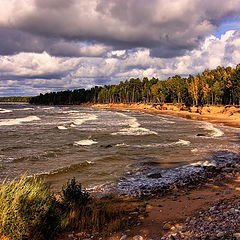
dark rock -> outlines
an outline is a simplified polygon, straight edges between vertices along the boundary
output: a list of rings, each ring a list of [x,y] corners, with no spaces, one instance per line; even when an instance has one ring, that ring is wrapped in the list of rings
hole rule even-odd
[[[200,134],[195,135],[198,136],[206,136],[206,134],[198,133]]]
[[[146,176],[149,178],[161,178],[162,177],[161,173],[152,173]]]

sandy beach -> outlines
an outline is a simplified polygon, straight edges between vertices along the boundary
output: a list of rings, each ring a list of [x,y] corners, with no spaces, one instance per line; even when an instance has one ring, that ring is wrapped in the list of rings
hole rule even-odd
[[[197,239],[196,233],[190,233],[186,231],[181,232],[183,226],[189,225],[190,220],[195,223],[199,217],[201,212],[209,213],[209,209],[215,207],[220,201],[220,205],[227,201],[230,204],[239,199],[240,185],[239,166],[236,168],[232,166],[234,170],[230,173],[223,172],[219,175],[215,177],[209,177],[204,184],[199,182],[192,186],[182,189],[176,188],[164,197],[155,197],[147,202],[146,209],[147,217],[140,217],[141,223],[133,228],[110,237],[111,240],[121,239],[122,236],[127,236],[127,239],[134,239],[134,236],[142,236],[142,239]],[[231,106],[210,106],[198,108],[194,107],[186,109],[172,105],[168,105],[126,104],[97,104],[92,107],[100,108],[137,110],[157,114],[165,114],[183,118],[201,121],[205,121],[217,124],[239,128],[240,126],[240,113],[239,108]],[[204,229],[203,233],[212,235],[213,238],[222,234],[220,230],[213,234],[209,229]],[[223,224],[223,221],[219,221],[219,225]],[[211,212],[208,217],[211,218]],[[205,221],[204,224],[209,225]],[[197,227],[192,225],[192,228]]]
[[[133,104],[126,104],[121,103],[117,104],[95,104],[91,106],[95,108],[117,109],[121,109],[136,110],[157,114],[165,114],[183,118],[201,121],[205,121],[217,124],[222,124],[222,125],[240,128],[240,107],[234,106],[215,106],[193,107],[185,108],[187,107],[178,106],[171,104],[162,104],[164,105],[156,104],[143,104],[139,103]]]
[[[138,205],[137,209],[135,213],[138,218],[133,226],[116,233],[112,233],[110,237],[103,237],[100,235],[88,235],[93,239],[126,240],[142,240],[189,239],[239,239],[240,231],[238,227],[239,221],[238,213],[240,205],[239,197],[240,191],[240,169],[239,154],[237,154],[235,162],[222,167],[216,168],[209,167],[197,178],[185,186],[173,186],[167,192],[149,196],[145,199],[136,199],[136,203],[126,203],[130,205],[134,204]],[[156,114],[165,114],[194,120],[211,122],[217,124],[239,128],[240,126],[240,117],[239,108],[235,107],[214,106],[199,108],[194,107],[186,109],[172,105],[123,104],[122,104],[96,104],[91,107],[97,108],[135,110]],[[66,236],[60,239],[68,239]],[[127,201],[122,198],[122,202]]]

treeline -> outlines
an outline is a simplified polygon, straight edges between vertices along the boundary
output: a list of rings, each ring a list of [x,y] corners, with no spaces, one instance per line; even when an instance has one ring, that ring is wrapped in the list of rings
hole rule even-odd
[[[10,97],[0,97],[0,102],[24,102],[28,103],[30,101],[31,97],[24,97],[16,96],[12,96]]]
[[[124,82],[122,81],[117,85],[106,85],[103,87],[95,87],[89,90],[81,89],[71,91],[53,92],[44,94],[34,97],[30,100],[30,103],[39,104],[79,104],[88,102],[95,103],[134,103],[138,102],[149,103],[183,103],[188,106],[210,104],[214,105],[218,104],[231,105],[240,105],[240,63],[235,68],[218,66],[216,69],[210,70],[206,69],[201,73],[196,76],[190,75],[187,79],[177,75],[170,77],[163,82],[156,78],[149,79],[145,77],[141,80],[138,78],[132,78]]]

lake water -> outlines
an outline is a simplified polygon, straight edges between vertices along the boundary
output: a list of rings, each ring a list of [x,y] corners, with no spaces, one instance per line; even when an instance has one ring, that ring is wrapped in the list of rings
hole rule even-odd
[[[84,187],[93,190],[115,191],[125,194],[134,194],[144,187],[152,187],[172,182],[179,176],[183,176],[199,168],[195,166],[216,164],[216,154],[221,155],[219,159],[226,158],[231,158],[231,154],[238,153],[239,149],[239,129],[213,125],[209,123],[189,120],[163,115],[148,114],[136,111],[125,111],[72,107],[38,106],[19,104],[0,104],[0,180],[16,178],[26,172],[30,176],[36,175],[43,176],[52,184],[52,188],[56,191],[60,190],[62,185],[74,176]],[[155,177],[160,173],[162,177]],[[206,136],[197,136],[199,133]]]

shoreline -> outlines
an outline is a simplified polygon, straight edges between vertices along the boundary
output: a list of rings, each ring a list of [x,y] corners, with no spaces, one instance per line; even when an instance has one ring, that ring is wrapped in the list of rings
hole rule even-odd
[[[239,239],[234,237],[237,229],[229,230],[231,228],[225,224],[226,218],[230,223],[231,216],[225,216],[232,208],[231,212],[236,207],[239,201],[240,187],[240,157],[237,153],[234,160],[230,159],[218,166],[206,166],[200,171],[183,180],[162,188],[160,187],[151,193],[137,200],[142,207],[139,208],[133,213],[137,215],[137,219],[134,225],[112,234],[108,237],[102,237],[101,235],[87,234],[88,239],[129,240],[138,239],[147,240],[152,239],[156,240],[169,239],[199,239],[200,234],[207,239],[224,239],[220,237],[227,237],[227,239]],[[228,109],[225,114],[221,114],[217,117],[210,113],[208,117],[203,114],[195,113],[191,113],[187,111],[175,110],[162,110],[156,109],[157,106],[138,104],[96,104],[91,106],[87,105],[86,107],[126,110],[134,110],[157,114],[165,114],[173,116],[187,118],[187,119],[210,122],[238,128],[240,127],[240,115],[234,113],[230,115],[230,111]],[[207,218],[213,218],[217,212],[217,220],[213,223],[218,226],[213,229],[208,229],[209,223]],[[233,116],[236,122],[228,119],[228,115]],[[66,235],[58,240],[68,239]],[[226,225],[224,232],[220,227]],[[204,229],[198,229],[198,224]],[[204,220],[202,215],[206,217]],[[231,221],[239,221],[234,219]],[[222,212],[221,207],[224,207]],[[236,212],[237,217],[239,212]]]
[[[135,203],[136,208],[127,217],[133,217],[137,219],[134,224],[116,233],[113,232],[107,237],[100,234],[93,234],[89,232],[84,235],[80,232],[64,232],[63,235],[55,239],[62,240],[72,239],[115,240],[132,240],[137,239],[148,240],[152,239],[156,240],[169,239],[196,239],[196,233],[191,233],[192,229],[197,229],[197,225],[202,224],[201,219],[201,214],[210,214],[206,216],[211,218],[214,212],[208,209],[216,209],[218,212],[218,208],[227,205],[226,210],[231,212],[231,209],[235,209],[236,201],[240,203],[240,156],[238,151],[234,159],[226,158],[226,161],[222,161],[219,153],[220,165],[214,166],[203,166],[199,172],[193,172],[189,177],[181,178],[176,182],[167,186],[157,187],[147,195],[147,191],[139,198],[134,200],[134,203],[118,197],[117,200],[125,204],[126,208],[130,208]],[[86,107],[112,109],[140,111],[152,114],[165,114],[177,117],[200,121],[205,121],[233,127],[240,128],[240,116],[239,109],[232,107],[207,107],[199,109],[192,108],[190,112],[179,107],[172,105],[119,104],[87,104],[85,105],[76,105],[73,107]],[[217,239],[222,233],[220,229],[215,232],[206,227],[203,231]],[[228,239],[233,239],[231,233],[226,231],[224,233]],[[110,195],[109,200],[111,206],[116,207],[118,203],[111,202]],[[143,238],[133,238],[140,235]],[[203,226],[210,224],[206,221]],[[218,215],[222,215],[219,210]],[[220,227],[222,222],[218,222]]]
[[[181,186],[173,185],[172,188],[166,191],[162,190],[161,194],[152,195],[141,198],[114,198],[114,200],[109,199],[113,208],[120,202],[127,208],[133,208],[129,214],[129,218],[134,218],[135,223],[119,231],[110,233],[108,236],[101,235],[101,233],[81,232],[65,232],[60,236],[55,240],[67,240],[71,234],[75,240],[87,239],[100,240],[98,239],[111,240],[148,240],[152,239],[157,240],[182,239],[199,239],[196,234],[201,234],[206,237],[205,239],[239,239],[233,237],[237,230],[235,229],[228,231],[229,225],[222,234],[221,228],[225,224],[226,218],[236,217],[236,223],[233,227],[238,224],[238,218],[240,203],[239,197],[240,191],[240,163],[234,164],[228,164],[224,167],[216,168],[209,167],[205,172],[205,176],[201,177],[199,174],[199,179],[188,183],[187,185]],[[217,220],[214,222],[218,226],[213,229],[209,229],[208,227],[212,220],[207,220],[217,216]],[[234,209],[235,212],[226,217],[229,211]],[[199,221],[205,228],[197,229],[203,226],[198,226]],[[221,234],[228,238],[219,238]],[[203,219],[202,215],[207,217]],[[213,238],[206,238],[210,236]]]
[[[121,103],[117,104],[93,104],[89,107],[95,108],[110,109],[129,110],[133,110],[142,111],[147,113],[158,114],[163,114],[178,117],[180,117],[191,120],[203,121],[212,123],[236,128],[240,128],[240,108],[233,106],[207,106],[199,108],[193,107],[188,109],[170,104],[162,104],[164,105],[156,104],[142,104],[138,103],[132,104],[126,104]]]
[[[185,239],[185,237],[189,239],[195,239],[195,235],[186,227],[192,224],[192,228],[196,228],[195,224],[201,216],[202,211],[211,217],[215,214],[208,210],[213,208],[217,209],[226,202],[230,205],[239,200],[240,186],[240,175],[239,154],[232,163],[227,163],[223,166],[217,167],[212,166],[206,167],[196,175],[190,176],[183,185],[173,184],[166,189],[158,189],[150,195],[150,200],[146,202],[146,217],[140,217],[141,221],[129,231],[121,231],[108,238],[111,240],[117,240],[124,236],[128,239],[134,239],[133,236],[139,235],[143,237],[142,239]],[[240,113],[238,109],[233,107],[220,107],[214,106],[201,108],[199,114],[199,109],[193,108],[187,111],[172,105],[164,105],[160,107],[157,105],[135,104],[95,104],[90,107],[97,108],[127,110],[135,110],[153,114],[163,114],[192,120],[203,121],[235,128],[240,128]],[[230,238],[230,233],[218,231],[214,233],[206,227],[202,232],[214,237],[218,237],[222,234],[227,234]],[[225,220],[221,220],[220,225]]]
[[[29,104],[29,102],[0,102],[0,105],[7,104]]]

